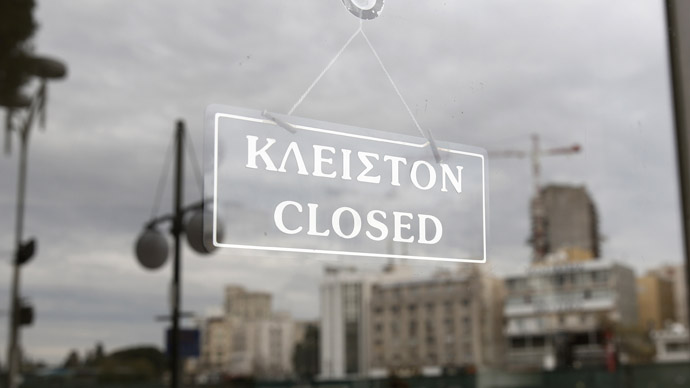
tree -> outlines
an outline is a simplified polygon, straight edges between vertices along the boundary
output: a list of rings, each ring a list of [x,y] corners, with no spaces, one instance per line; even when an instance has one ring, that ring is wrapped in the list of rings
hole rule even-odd
[[[617,355],[625,354],[628,362],[632,364],[644,364],[653,362],[656,352],[654,344],[649,332],[644,328],[637,324],[622,324],[611,320],[605,317],[600,317],[600,328],[604,331],[612,332],[615,338]]]
[[[101,365],[105,357],[103,343],[99,342],[95,345],[94,349],[88,352],[84,364],[89,367],[97,367]]]
[[[294,371],[298,378],[305,381],[311,381],[319,374],[319,327],[315,324],[309,324],[306,328],[304,337],[296,346],[292,358]]]
[[[104,347],[102,343],[98,342],[95,347],[94,356],[96,363],[100,362],[104,359],[105,355]]]
[[[30,40],[37,28],[33,15],[33,11],[35,4],[35,0],[26,0],[22,1],[0,1],[0,106],[11,107],[20,106],[21,89],[28,80],[27,74],[25,72],[26,59],[31,50]]]
[[[63,364],[63,368],[68,369],[76,369],[80,367],[81,365],[79,355],[77,351],[73,349],[70,352],[66,358]]]
[[[102,381],[121,382],[128,381],[153,381],[160,378],[166,366],[165,356],[159,349],[152,347],[134,347],[116,351],[105,357],[99,363],[99,379]],[[94,352],[94,359],[98,358],[99,351],[97,346]]]

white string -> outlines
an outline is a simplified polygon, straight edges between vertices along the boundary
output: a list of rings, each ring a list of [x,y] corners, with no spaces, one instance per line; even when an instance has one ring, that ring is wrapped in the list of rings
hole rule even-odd
[[[399,98],[403,104],[419,132],[428,140],[432,149],[434,156],[437,161],[440,161],[440,156],[434,140],[432,136],[430,131],[426,131],[422,129],[413,113],[403,97],[396,84],[387,70],[384,64],[372,44],[363,30],[360,31],[365,40],[384,72]]]
[[[394,89],[413,121],[415,125],[422,135],[426,138],[427,136],[418,123],[414,115],[396,85],[383,63],[378,54],[369,40],[363,30],[362,35],[381,67]]]
[[[168,175],[170,174],[171,168],[172,148],[174,141],[174,136],[171,136],[166,151],[164,158],[162,169],[159,177],[157,186],[154,198],[153,206],[151,212],[151,219],[155,218],[158,214],[163,194],[163,190],[167,180]]]
[[[288,112],[288,115],[292,115],[295,110],[303,101],[306,97],[325,74],[333,65],[344,51],[350,44],[353,40],[362,30],[362,25],[360,24],[359,28],[355,32],[348,40],[342,48],[338,52],[335,56],[312,83],[304,93]]]
[[[359,28],[356,30],[334,57],[322,71],[293,106],[287,114],[291,115],[295,110],[303,101],[325,74],[333,65],[358,34],[361,34],[390,82],[399,98],[403,104],[416,127],[422,135],[427,139],[436,161],[440,162],[441,158],[435,142],[430,131],[422,129],[414,115],[382,61],[377,52],[368,38],[363,29],[363,20],[360,20]]]

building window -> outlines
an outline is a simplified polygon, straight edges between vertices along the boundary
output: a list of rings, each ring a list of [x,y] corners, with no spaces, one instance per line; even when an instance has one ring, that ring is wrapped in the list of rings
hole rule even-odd
[[[391,332],[393,336],[397,336],[399,333],[399,326],[397,321],[395,321],[391,323]]]
[[[526,283],[524,279],[509,279],[507,282],[508,289],[511,291],[520,291],[524,289],[526,285]]]
[[[592,273],[592,277],[595,283],[604,283],[608,281],[608,272],[604,271],[596,271]]]
[[[448,363],[450,364],[455,363],[455,354],[453,350],[451,349],[452,350],[447,350],[446,357]]]
[[[447,333],[453,333],[454,331],[454,321],[452,318],[448,318],[444,321],[445,327],[446,334]]]
[[[413,320],[409,322],[409,335],[412,337],[416,336],[417,332],[417,322]]]
[[[670,342],[666,344],[665,349],[666,347],[666,352],[670,353],[681,352],[687,352],[690,348],[690,344],[686,342]]]
[[[515,337],[510,339],[510,348],[517,349],[521,349],[526,347],[526,339],[523,337]]]
[[[409,355],[409,359],[414,361],[417,360],[418,356],[418,349],[415,347],[410,347]]]
[[[427,356],[428,361],[433,364],[434,363],[436,363],[437,359],[436,353],[432,352],[429,352]]]
[[[565,276],[561,274],[557,274],[555,278],[555,282],[556,286],[560,288],[561,287],[565,284]]]
[[[532,338],[532,346],[536,348],[543,348],[545,345],[545,337],[543,336],[536,336]]]

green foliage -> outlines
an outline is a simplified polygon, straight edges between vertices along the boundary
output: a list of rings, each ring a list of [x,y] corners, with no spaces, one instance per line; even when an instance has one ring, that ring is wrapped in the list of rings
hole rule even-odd
[[[618,325],[615,332],[619,345],[619,351],[623,352],[628,355],[630,363],[637,364],[650,363],[654,362],[654,357],[656,352],[654,344],[650,336],[648,331],[636,325],[632,325],[628,326]]]
[[[308,325],[303,339],[296,346],[292,357],[293,367],[298,378],[304,381],[311,381],[319,374],[319,328],[315,325]]]
[[[154,347],[134,347],[116,351],[105,357],[100,364],[100,371],[99,376],[102,381],[150,381],[159,379],[166,367],[166,358],[160,350]]]
[[[628,358],[628,362],[632,364],[642,364],[653,363],[656,352],[654,344],[650,336],[649,331],[638,325],[625,325],[611,320],[605,317],[600,317],[600,329],[612,332],[615,337],[618,352],[626,354]]]
[[[75,350],[71,350],[70,352],[63,363],[62,367],[66,369],[76,369],[80,367],[81,365],[79,356],[77,351]]]
[[[159,381],[167,365],[165,356],[158,348],[147,346],[140,346],[121,349],[106,355],[102,344],[98,343],[93,350],[87,352],[85,359],[81,360],[76,350],[71,350],[63,363],[62,367],[82,377],[89,376],[102,382],[148,382]]]
[[[17,0],[15,1],[0,1],[0,104],[11,100],[20,93],[20,89],[27,82],[28,78],[24,72],[26,55],[31,51],[30,39],[38,28],[33,16],[35,0]]]

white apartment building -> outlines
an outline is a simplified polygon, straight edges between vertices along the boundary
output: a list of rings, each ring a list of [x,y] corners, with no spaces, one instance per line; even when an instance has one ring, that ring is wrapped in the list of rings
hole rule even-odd
[[[496,366],[500,363],[503,343],[502,328],[502,282],[484,271],[484,267],[475,265],[464,265],[453,271],[446,270],[437,272],[433,277],[392,282],[374,285],[371,303],[372,324],[371,335],[372,375],[381,376],[392,375],[418,375],[430,370],[441,370],[445,368],[470,368],[479,369],[490,366]]]
[[[293,371],[292,362],[292,353],[295,345],[294,332],[294,322],[287,313],[275,313],[270,317],[253,320],[242,320],[233,329],[233,339],[229,372],[234,375],[253,376],[268,379],[282,379],[290,377]]]
[[[534,266],[524,273],[505,278],[506,298],[504,308],[507,367],[517,369],[550,369],[558,363],[559,354],[566,352],[573,363],[583,365],[603,363],[606,355],[605,347],[606,343],[603,325],[606,321],[632,325],[637,323],[636,279],[633,270],[626,266],[605,260],[577,262],[564,262]]]
[[[655,357],[655,361],[660,363],[677,362],[687,362],[690,358],[690,336],[686,327],[678,323],[668,325],[664,330],[652,331],[652,338],[654,342],[656,352]]]
[[[226,316],[207,317],[203,323],[202,332],[201,356],[200,369],[209,373],[216,374],[231,373],[233,341],[233,330],[239,322],[237,318]]]
[[[411,277],[411,272],[407,267],[389,265],[380,273],[373,273],[361,272],[351,267],[326,267],[325,276],[320,286],[320,378],[325,379],[366,376],[370,368],[369,346],[371,342],[370,329],[371,325],[370,316],[370,303],[373,285],[382,282],[405,279]]]
[[[201,367],[209,373],[236,376],[251,376],[259,378],[274,379],[288,378],[293,374],[292,353],[296,343],[294,329],[294,322],[289,314],[271,311],[271,295],[263,292],[250,292],[239,286],[228,286],[225,290],[224,315],[206,319],[203,332]]]
[[[264,292],[248,291],[243,287],[235,285],[229,285],[225,287],[224,294],[225,299],[224,304],[224,314],[230,316],[234,316],[250,320],[265,318],[269,317],[272,312],[272,295],[268,293]]]

